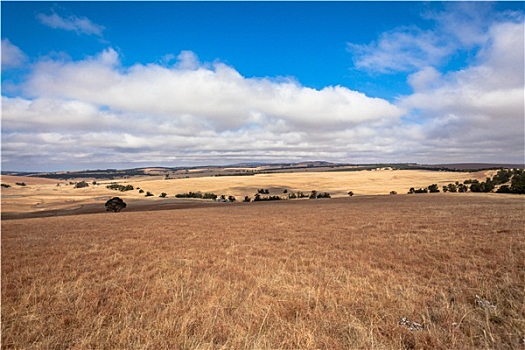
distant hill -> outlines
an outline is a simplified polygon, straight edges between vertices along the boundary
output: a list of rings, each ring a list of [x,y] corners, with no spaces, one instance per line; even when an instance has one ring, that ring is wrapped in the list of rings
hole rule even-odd
[[[509,164],[487,163],[448,163],[446,164],[442,164],[422,165],[427,167],[442,168],[462,170],[480,170],[485,169],[506,168],[510,168],[514,169],[517,168],[521,169],[525,168],[525,164]]]
[[[359,164],[337,163],[322,161],[306,161],[294,163],[278,163],[248,162],[222,166],[211,165],[207,166],[179,167],[148,167],[128,169],[116,169],[45,172],[28,172],[2,171],[2,175],[12,175],[47,178],[64,180],[88,178],[93,179],[110,179],[137,176],[155,176],[164,175],[168,176],[190,172],[204,176],[253,175],[259,173],[298,171],[351,171],[368,170],[376,168],[389,168],[401,170],[457,171],[472,171],[505,168],[525,168],[525,164],[470,163],[423,164],[411,163],[379,163]],[[243,170],[231,170],[236,168],[253,168],[247,173],[238,173]]]

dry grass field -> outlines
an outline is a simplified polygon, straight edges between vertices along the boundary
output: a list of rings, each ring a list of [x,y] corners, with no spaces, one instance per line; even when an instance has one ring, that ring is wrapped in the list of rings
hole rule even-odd
[[[137,191],[118,192],[107,189],[106,185],[115,182],[125,185],[129,184],[155,194],[147,199],[150,204],[169,203],[177,193],[198,192],[210,192],[220,195],[233,195],[240,201],[246,196],[253,197],[259,188],[269,189],[272,195],[283,195],[284,188],[291,192],[301,191],[308,194],[313,190],[330,193],[333,198],[346,197],[349,190],[353,191],[356,196],[367,195],[387,194],[393,191],[406,194],[410,187],[425,187],[434,183],[441,186],[456,181],[462,182],[467,179],[485,180],[486,176],[492,176],[496,171],[481,171],[470,173],[425,171],[421,170],[380,170],[378,171],[332,172],[312,172],[261,174],[252,176],[196,177],[166,180],[163,176],[153,176],[135,177],[128,179],[98,181],[98,186],[91,186],[92,179],[86,179],[91,185],[86,188],[76,188],[65,181],[13,176],[2,176],[2,183],[9,184],[11,188],[2,188],[2,215],[11,215],[19,213],[41,212],[66,209],[72,213],[81,212],[86,206],[97,207],[104,211],[103,203],[113,196],[119,196],[129,203],[145,201],[145,196]],[[168,195],[169,199],[160,199],[159,196],[163,191]],[[16,182],[25,182],[27,186],[17,186]]]
[[[358,196],[351,198],[254,203],[228,203],[200,208],[160,211],[108,213],[11,220],[2,220],[2,317],[2,349],[421,349],[523,349],[525,345],[525,202],[523,196],[459,194],[423,194],[390,196]]]

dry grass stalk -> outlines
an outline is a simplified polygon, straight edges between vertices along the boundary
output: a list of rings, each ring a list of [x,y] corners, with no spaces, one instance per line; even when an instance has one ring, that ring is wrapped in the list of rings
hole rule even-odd
[[[400,195],[279,203],[241,203],[220,207],[138,213],[100,214],[2,221],[2,349],[214,349],[225,348],[246,349],[474,349],[519,349],[525,332],[525,253],[523,197],[505,198],[494,196],[407,196]],[[424,330],[413,332],[398,324],[401,317],[424,324]],[[497,309],[488,311],[476,306],[476,294],[497,305]]]

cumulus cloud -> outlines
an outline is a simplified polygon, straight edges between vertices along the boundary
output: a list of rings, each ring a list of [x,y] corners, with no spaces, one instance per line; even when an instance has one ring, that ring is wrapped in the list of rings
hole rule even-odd
[[[2,39],[1,44],[1,65],[2,71],[8,69],[17,68],[23,65],[28,59],[21,49],[14,45],[7,39]]]
[[[425,31],[415,27],[403,27],[381,34],[374,43],[353,48],[363,52],[359,57],[363,69],[384,72],[405,71],[413,93],[391,102],[340,86],[328,86],[316,90],[286,78],[246,78],[232,66],[219,62],[201,62],[195,53],[188,51],[166,55],[157,63],[140,63],[124,67],[117,51],[110,47],[94,56],[78,60],[62,57],[47,57],[33,63],[25,80],[17,89],[23,92],[16,97],[2,97],[2,162],[5,168],[23,170],[77,168],[161,165],[223,164],[246,161],[296,161],[318,159],[340,162],[521,162],[524,156],[524,23],[522,15],[510,14],[493,15],[488,22],[480,21],[491,16],[483,11],[469,15],[470,27],[461,35],[459,14],[435,13],[425,15],[444,26]],[[459,70],[441,71],[440,66],[458,47],[471,48],[470,64]],[[8,51],[15,52],[8,41],[3,42]],[[445,23],[454,23],[445,34]]]
[[[67,17],[63,17],[58,14],[54,12],[49,15],[42,13],[37,14],[37,19],[43,24],[52,28],[57,29],[63,29],[63,30],[76,32],[78,34],[94,35],[97,36],[102,37],[102,34],[105,28],[102,26],[92,22],[92,21],[85,17],[79,17],[72,15]]]
[[[412,115],[419,123],[424,124],[426,139],[425,143],[437,150],[441,149],[445,152],[450,148],[463,149],[467,153],[471,152],[474,159],[475,151],[489,158],[504,161],[523,159],[525,150],[524,133],[525,129],[524,46],[524,24],[523,20],[516,22],[493,23],[485,32],[487,44],[479,51],[476,64],[459,71],[455,71],[442,75],[432,68],[425,68],[409,76],[408,80],[414,90],[413,94],[400,98],[399,105],[410,111]]]
[[[3,98],[3,128],[5,139],[3,150],[9,157],[21,146],[43,152],[42,158],[67,158],[69,154],[76,154],[75,162],[86,162],[115,160],[148,163],[156,161],[163,164],[172,159],[186,163],[202,161],[206,163],[254,160],[299,160],[313,158],[339,160],[347,157],[348,152],[360,149],[369,142],[370,136],[399,123],[404,109],[378,98],[373,98],[341,86],[329,86],[319,90],[303,86],[291,79],[245,78],[232,67],[220,62],[202,64],[193,52],[183,51],[171,66],[164,64],[137,64],[130,67],[123,67],[115,50],[109,48],[96,56],[77,61],[46,58],[34,64],[31,72],[23,87],[25,97]],[[50,143],[45,147],[33,143],[45,142],[42,135],[60,140],[50,152]],[[39,135],[22,139],[21,135]]]
[[[152,64],[146,65],[138,64],[128,68],[119,67],[117,52],[110,48],[96,57],[76,62],[43,61],[35,65],[34,71],[25,88],[29,95],[41,98],[79,100],[98,105],[104,105],[113,110],[129,113],[154,115],[163,120],[181,120],[189,117],[200,122],[201,126],[207,125],[222,130],[237,128],[246,128],[269,123],[280,123],[282,128],[292,127],[305,130],[313,128],[334,129],[343,128],[363,123],[379,122],[402,116],[402,110],[384,100],[368,97],[361,93],[339,86],[331,86],[318,90],[302,86],[291,80],[276,81],[265,78],[244,78],[233,68],[222,63],[207,65],[200,64],[194,53],[184,52],[180,54],[178,62],[171,67]]]

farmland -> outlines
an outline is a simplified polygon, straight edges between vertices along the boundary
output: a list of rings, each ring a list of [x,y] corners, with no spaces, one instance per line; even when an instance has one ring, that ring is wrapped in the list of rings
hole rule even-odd
[[[272,195],[283,195],[284,190],[290,193],[300,191],[307,193],[314,190],[330,193],[333,198],[347,197],[347,191],[352,191],[356,196],[388,194],[391,190],[401,194],[407,192],[410,187],[425,187],[433,183],[444,185],[452,182],[473,179],[483,180],[489,176],[493,176],[494,170],[471,172],[440,172],[420,170],[379,170],[375,171],[329,172],[310,172],[259,174],[252,176],[209,176],[201,176],[166,179],[164,175],[154,176],[138,176],[127,178],[108,180],[96,180],[96,185],[92,185],[93,179],[76,179],[75,181],[86,180],[90,186],[83,188],[75,188],[73,182],[31,177],[9,176],[2,176],[2,182],[12,187],[2,189],[2,217],[7,218],[30,214],[52,215],[68,213],[73,214],[85,212],[104,212],[104,202],[113,196],[119,196],[129,204],[129,209],[141,207],[173,205],[178,206],[191,204],[196,205],[195,201],[185,202],[174,198],[175,194],[199,191],[203,193],[210,192],[220,195],[232,195],[241,201],[246,195],[252,198],[259,189],[268,189]],[[123,192],[108,190],[106,186],[113,183],[134,186],[135,190]],[[151,197],[145,198],[146,191],[152,193]],[[158,198],[164,192],[168,198]],[[22,182],[28,186],[16,186]],[[139,188],[145,192],[141,193]]]
[[[224,203],[172,210],[138,211],[2,220],[2,347],[6,349],[87,349],[209,349],[224,348],[247,349],[408,349],[515,349],[523,347],[525,334],[525,232],[524,201],[522,196],[493,194],[360,195],[357,182],[348,187],[359,193],[351,198],[249,203]],[[308,184],[303,187],[334,191],[335,185]],[[67,191],[78,193],[103,189],[74,189],[70,186]],[[294,187],[293,183],[283,180],[274,186]],[[420,185],[428,185],[430,179],[423,178]],[[186,188],[196,189],[200,184],[193,183]],[[81,203],[86,199],[80,196],[74,199]],[[253,188],[270,184],[259,182]]]

